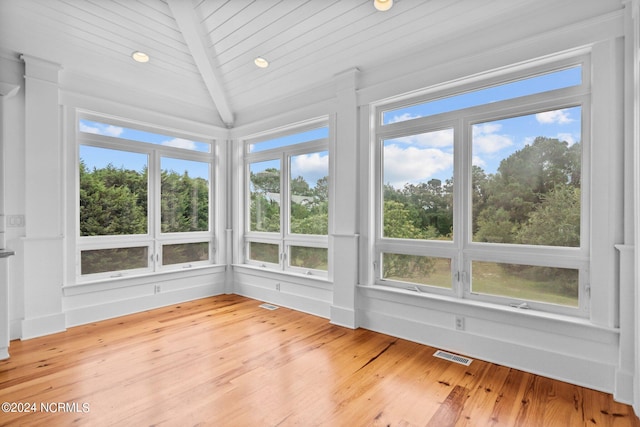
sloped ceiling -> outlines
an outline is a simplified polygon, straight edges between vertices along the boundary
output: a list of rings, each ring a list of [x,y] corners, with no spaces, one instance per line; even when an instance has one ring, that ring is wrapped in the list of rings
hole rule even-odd
[[[119,101],[128,98],[134,103],[143,98],[169,104],[176,110],[199,112],[195,116],[216,125],[232,127],[260,110],[267,114],[270,105],[327,85],[336,74],[355,67],[365,71],[392,66],[402,67],[401,58],[428,53],[430,48],[446,45],[447,41],[463,42],[499,29],[516,34],[553,28],[569,15],[578,20],[620,8],[620,0],[404,0],[397,0],[389,12],[376,12],[371,0],[0,0],[0,54],[17,57],[26,54],[59,63],[63,68],[62,87],[96,95],[107,95]],[[131,58],[132,51],[144,51],[152,57],[149,63],[137,64]],[[266,69],[257,68],[252,62],[258,55],[268,59],[272,65]]]

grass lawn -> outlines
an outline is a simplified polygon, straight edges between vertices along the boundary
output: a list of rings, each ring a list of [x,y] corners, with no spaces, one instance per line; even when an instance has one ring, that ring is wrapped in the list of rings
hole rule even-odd
[[[578,306],[578,301],[577,286],[575,286],[575,295],[568,295],[567,291],[563,289],[565,283],[561,283],[561,278],[554,280],[534,280],[524,277],[520,277],[512,272],[506,271],[497,263],[483,262],[473,262],[472,287],[472,292],[478,293],[511,297],[518,299],[537,301],[576,307]]]
[[[423,285],[427,285],[451,289],[452,283],[450,259],[445,258],[427,257],[434,261],[433,270],[430,274],[414,274],[408,277],[392,276],[385,277],[385,279],[394,280]],[[421,256],[403,255],[405,257],[409,259],[413,257],[418,258],[422,258]]]
[[[517,299],[543,302],[574,307],[578,306],[577,282],[578,278],[576,271],[574,286],[576,290],[573,295],[566,289],[568,284],[561,281],[568,280],[560,274],[557,279],[543,280],[534,280],[511,271],[506,271],[499,263],[483,262],[473,262],[472,292],[477,293],[509,297]],[[435,261],[433,272],[429,274],[414,274],[408,277],[388,276],[384,279],[395,280],[410,283],[433,286],[451,289],[452,283],[450,260],[445,258],[430,258]],[[405,255],[409,258],[414,257]]]

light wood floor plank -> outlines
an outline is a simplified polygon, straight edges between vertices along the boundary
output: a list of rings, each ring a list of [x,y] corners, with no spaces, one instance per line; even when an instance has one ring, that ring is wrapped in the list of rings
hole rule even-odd
[[[329,324],[327,320],[284,308],[270,311],[258,307],[260,302],[238,296],[228,295],[199,300],[69,329],[63,333],[10,344],[11,359],[0,362],[0,402],[33,403],[38,407],[31,413],[0,413],[0,426],[78,425],[83,426],[417,426],[539,426],[640,427],[640,423],[629,406],[614,402],[610,395],[478,360],[467,367],[433,357],[434,348],[365,330],[352,330]],[[67,405],[53,412],[42,412],[40,405],[58,404]]]

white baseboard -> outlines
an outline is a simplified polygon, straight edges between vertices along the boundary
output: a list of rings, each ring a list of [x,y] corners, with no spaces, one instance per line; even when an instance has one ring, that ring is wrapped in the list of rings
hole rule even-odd
[[[615,366],[566,354],[555,352],[551,349],[529,347],[497,339],[454,330],[449,328],[395,317],[376,312],[360,312],[361,327],[467,356],[581,386],[608,393],[614,391]]]
[[[0,349],[0,360],[4,360],[9,358],[9,356],[8,347],[3,347],[1,348]]]
[[[356,311],[352,309],[332,305],[331,310],[330,323],[348,328],[355,329],[358,327],[356,315]]]
[[[21,339],[24,340],[34,338],[64,331],[66,330],[66,317],[64,312],[35,318],[23,319],[21,323]]]
[[[618,370],[615,375],[615,388],[613,394],[614,398],[616,401],[630,405],[632,405],[634,401],[634,377],[633,372],[626,372]]]
[[[276,305],[293,309],[302,312],[325,318],[330,318],[331,307],[329,302],[321,301],[315,298],[275,290],[245,282],[236,281],[234,284],[234,294],[235,294]]]
[[[213,296],[220,295],[225,293],[224,282],[219,284],[193,287],[151,295],[142,296],[135,298],[76,308],[66,311],[67,319],[67,327],[71,327],[140,312],[143,311],[183,302]]]

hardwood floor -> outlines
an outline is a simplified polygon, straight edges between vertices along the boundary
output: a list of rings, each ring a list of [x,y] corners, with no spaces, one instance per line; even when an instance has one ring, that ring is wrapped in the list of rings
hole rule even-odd
[[[365,330],[351,330],[329,324],[327,320],[284,308],[271,311],[259,307],[260,302],[234,295],[222,295],[74,328],[59,334],[10,344],[11,359],[0,362],[0,402],[14,402],[12,409],[32,412],[0,412],[0,425],[173,426],[480,426],[640,426],[630,407],[613,401],[610,395],[477,360],[468,367],[433,357],[434,348]]]

